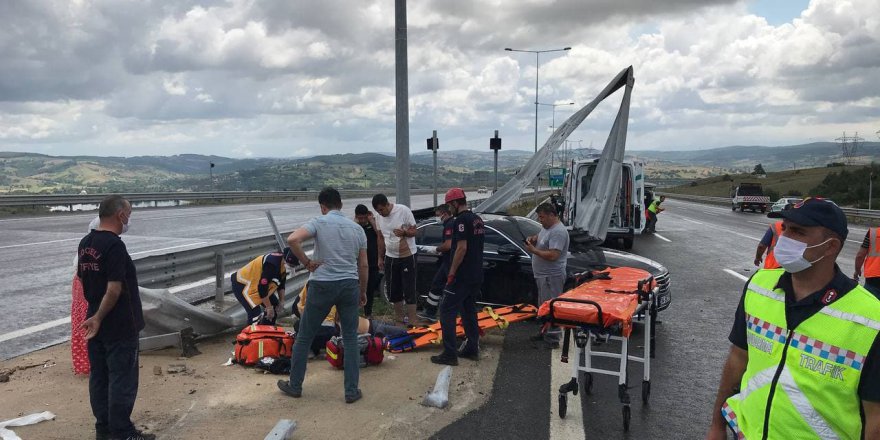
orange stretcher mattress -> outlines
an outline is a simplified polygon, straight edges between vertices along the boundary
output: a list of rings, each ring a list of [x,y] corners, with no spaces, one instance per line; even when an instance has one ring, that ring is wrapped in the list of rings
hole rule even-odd
[[[649,272],[632,268],[615,268],[591,274],[593,278],[577,287],[562,294],[555,300],[547,301],[542,304],[538,312],[539,317],[551,319],[561,326],[572,327],[582,324],[594,325],[609,328],[619,326],[623,335],[628,337],[632,330],[632,317],[638,308],[644,294],[649,293],[656,285]],[[602,322],[599,322],[599,313],[601,307]]]

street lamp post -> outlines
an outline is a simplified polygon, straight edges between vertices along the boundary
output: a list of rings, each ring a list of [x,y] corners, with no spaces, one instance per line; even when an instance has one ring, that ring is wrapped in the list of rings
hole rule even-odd
[[[538,103],[538,105],[548,106],[552,107],[552,117],[551,134],[555,129],[555,108],[559,106],[563,106],[574,105],[574,102],[570,102],[568,103],[555,104],[545,103]],[[553,164],[553,157],[555,154],[551,156],[551,167]]]
[[[439,148],[439,140],[437,137],[437,131],[433,129],[432,137],[427,139],[427,148],[433,152],[433,206],[436,207],[438,206],[437,193],[437,151]]]
[[[538,98],[539,74],[539,55],[542,53],[566,51],[570,50],[572,47],[565,47],[560,49],[538,50],[526,50],[509,48],[505,48],[506,51],[517,52],[534,53],[536,57],[536,70],[535,93],[535,121],[534,144],[534,151],[537,152],[538,122],[538,110],[539,102]],[[535,203],[537,206],[537,200],[538,184],[536,179],[534,197]]]
[[[498,188],[498,152],[501,148],[501,139],[498,135],[498,130],[495,130],[493,138],[490,138],[490,148],[494,153],[494,185],[493,194],[497,192]]]

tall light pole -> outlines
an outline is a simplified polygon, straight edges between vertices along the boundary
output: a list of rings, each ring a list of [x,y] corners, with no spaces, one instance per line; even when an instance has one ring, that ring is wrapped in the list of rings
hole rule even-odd
[[[553,131],[555,131],[555,108],[559,106],[563,106],[574,105],[574,102],[567,103],[556,104],[544,103],[538,103],[538,105],[548,106],[552,107],[552,115],[551,136]],[[551,155],[551,168],[553,164],[553,155]]]
[[[427,148],[432,151],[433,157],[433,207],[438,207],[437,192],[437,151],[439,148],[439,140],[437,137],[437,131],[433,130],[432,137],[427,139]]]
[[[396,188],[396,196],[395,201],[406,206],[410,206],[410,170],[408,92],[407,30],[406,0],[395,0],[395,87],[396,109],[396,165],[397,169]]]
[[[493,138],[490,138],[490,150],[492,150],[494,154],[494,181],[493,194],[497,192],[498,188],[498,152],[501,148],[501,139],[498,135],[498,130],[495,130]]]
[[[538,110],[539,102],[538,98],[539,74],[539,54],[544,53],[566,51],[570,50],[572,47],[565,47],[560,49],[536,50],[526,50],[509,48],[505,48],[506,51],[517,52],[534,53],[536,58],[536,70],[535,93],[535,123],[534,146],[535,154],[537,151],[538,121]],[[537,204],[537,200],[538,184],[536,179],[534,197],[536,206]]]

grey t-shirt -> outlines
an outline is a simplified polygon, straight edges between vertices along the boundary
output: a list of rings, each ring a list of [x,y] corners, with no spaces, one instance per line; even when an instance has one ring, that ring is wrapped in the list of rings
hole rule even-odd
[[[549,229],[542,228],[538,235],[536,247],[539,250],[555,249],[560,251],[561,255],[556,261],[550,261],[542,258],[536,255],[532,256],[532,268],[535,277],[560,276],[566,276],[566,264],[569,246],[569,235],[565,226],[560,221]]]

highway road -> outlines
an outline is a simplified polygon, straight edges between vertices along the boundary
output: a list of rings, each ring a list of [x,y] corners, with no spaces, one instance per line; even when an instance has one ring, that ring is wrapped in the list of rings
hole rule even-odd
[[[658,326],[656,358],[652,360],[652,386],[648,406],[641,404],[641,364],[631,363],[629,368],[630,394],[632,401],[632,426],[624,436],[615,376],[594,376],[593,394],[569,397],[567,418],[561,420],[557,414],[558,387],[570,379],[570,365],[561,363],[559,350],[547,350],[527,339],[538,327],[528,324],[511,326],[506,337],[491,398],[485,406],[444,429],[435,438],[475,438],[626,439],[702,439],[708,425],[721,371],[729,346],[727,338],[746,277],[752,275],[755,248],[772,220],[760,214],[733,212],[728,208],[666,199],[664,212],[660,214],[656,235],[637,237],[632,252],[652,258],[667,266],[671,274],[673,301],[671,307],[659,315],[662,324]],[[853,226],[838,264],[847,273],[851,273],[855,254],[866,231],[865,227]],[[638,326],[631,347],[641,347]],[[606,368],[617,369],[609,363],[602,363]],[[641,348],[635,348],[636,355],[641,355]]]
[[[640,403],[641,365],[632,363],[629,372],[632,403],[632,425],[628,434],[623,434],[615,377],[594,375],[593,393],[570,397],[566,420],[557,416],[557,389],[570,378],[570,365],[559,362],[560,350],[549,350],[527,340],[538,328],[532,323],[515,324],[508,329],[491,397],[486,405],[445,428],[435,438],[514,438],[589,439],[638,438],[667,439],[702,438],[709,422],[720,373],[729,345],[727,336],[745,280],[754,272],[753,260],[756,245],[772,220],[760,214],[731,212],[730,208],[668,199],[657,224],[657,234],[637,237],[632,252],[652,258],[667,266],[671,273],[673,302],[669,309],[661,313],[657,337],[657,356],[652,362],[652,393],[648,406]],[[0,239],[0,278],[9,289],[0,295],[0,312],[7,318],[0,322],[0,355],[24,350],[48,341],[66,337],[66,325],[23,337],[3,340],[3,334],[63,317],[68,313],[73,250],[91,215],[74,215],[62,217],[2,220],[0,224],[5,233]],[[269,233],[261,211],[272,208],[282,229],[290,230],[318,212],[313,202],[267,204],[135,211],[131,233],[124,236],[131,252],[142,255],[172,247],[178,250]],[[838,263],[847,274],[852,272],[854,257],[867,229],[853,225]],[[639,327],[630,348],[640,355]],[[414,204],[429,205],[429,195]],[[350,213],[356,201],[347,201],[346,209]]]
[[[0,285],[5,287],[0,293],[0,327],[0,361],[69,339],[69,319],[74,259],[78,243],[85,234],[89,222],[96,216],[95,212],[75,214],[60,214],[37,217],[0,219]],[[320,213],[316,200],[253,204],[147,209],[134,209],[129,232],[122,236],[133,259],[267,235],[273,233],[263,211],[271,210],[280,231],[291,231]],[[433,202],[433,195],[415,195],[411,197],[414,208],[430,207]],[[371,207],[370,199],[344,200],[344,212],[351,217],[358,202]],[[486,194],[468,193],[470,199],[485,198]]]

